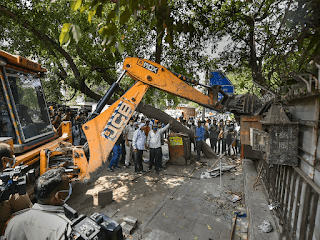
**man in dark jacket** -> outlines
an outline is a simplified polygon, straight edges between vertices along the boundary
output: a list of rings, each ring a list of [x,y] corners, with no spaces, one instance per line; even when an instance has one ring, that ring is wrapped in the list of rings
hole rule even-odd
[[[218,126],[216,124],[216,120],[213,120],[213,123],[210,125],[209,130],[209,136],[211,148],[217,153],[217,141],[220,130]]]
[[[227,148],[227,155],[230,156],[231,156],[231,148],[230,146],[232,142],[232,137],[234,133],[234,128],[231,124],[229,119],[228,121],[227,119],[226,124],[224,127],[223,134],[224,139],[223,146],[223,152],[225,152]]]

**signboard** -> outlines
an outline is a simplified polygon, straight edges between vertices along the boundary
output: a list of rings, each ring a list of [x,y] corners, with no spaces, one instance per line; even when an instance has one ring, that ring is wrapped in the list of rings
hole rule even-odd
[[[169,137],[171,147],[172,146],[176,146],[183,145],[183,141],[181,137]]]
[[[231,82],[222,71],[213,71],[215,72],[211,72],[212,76],[210,79],[210,86],[216,85],[220,85],[222,88],[222,90],[226,93],[230,95],[234,94],[234,86]],[[221,100],[222,98],[222,94],[219,93],[218,98],[218,100]]]

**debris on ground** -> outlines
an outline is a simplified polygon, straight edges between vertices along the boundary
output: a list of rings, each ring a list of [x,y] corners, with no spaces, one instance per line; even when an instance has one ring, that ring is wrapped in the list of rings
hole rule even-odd
[[[278,202],[274,202],[269,205],[268,206],[268,207],[270,211],[276,209],[280,207],[280,203]]]
[[[123,220],[125,220],[123,221],[130,225],[134,227],[132,228],[136,228],[137,226],[138,219],[134,217],[130,216],[126,216]]]
[[[236,213],[238,217],[247,217],[246,213],[238,212],[234,212],[235,215]]]
[[[103,206],[108,204],[112,202],[113,200],[113,191],[111,190],[104,190],[106,191],[102,191],[98,192],[98,197],[97,195],[98,201],[97,205],[99,206]]]
[[[272,225],[271,224],[268,220],[264,220],[261,225],[258,226],[258,229],[263,232],[266,233],[268,233],[272,231],[273,229]]]
[[[205,200],[209,201],[213,201],[218,199],[220,197],[215,197],[211,194],[208,194],[205,198]]]
[[[211,170],[205,171],[207,172],[202,172],[200,178],[202,179],[206,179],[216,177],[220,175],[220,167],[217,167]],[[231,171],[232,170],[236,167],[238,166],[236,165],[223,165],[225,166],[221,166],[221,172]]]
[[[121,225],[123,234],[126,236],[130,235],[134,229],[134,227],[130,225],[125,222],[122,222]]]
[[[229,171],[237,166],[238,165],[223,165],[225,166],[221,166],[221,171],[225,172],[223,171]],[[220,167],[217,167],[213,169],[207,172],[213,172],[220,171]]]
[[[166,153],[162,155],[162,166],[165,167],[167,162],[169,161],[169,155],[170,154]]]
[[[229,197],[228,198],[230,201],[234,203],[242,199],[241,198],[241,197],[235,194],[234,194]]]
[[[212,173],[206,172],[202,172],[200,178],[203,179],[209,179],[213,177],[211,174]],[[215,175],[214,177],[216,177]]]

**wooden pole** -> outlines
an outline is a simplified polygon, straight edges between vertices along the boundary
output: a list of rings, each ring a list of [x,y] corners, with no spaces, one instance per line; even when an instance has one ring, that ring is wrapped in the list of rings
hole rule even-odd
[[[232,240],[233,236],[234,229],[236,224],[237,214],[238,213],[235,213],[235,217],[232,219],[234,219],[233,226],[232,225],[230,240]]]

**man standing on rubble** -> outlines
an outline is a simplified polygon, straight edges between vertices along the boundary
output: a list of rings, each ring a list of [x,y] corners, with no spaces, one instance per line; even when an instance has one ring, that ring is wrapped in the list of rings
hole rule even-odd
[[[200,161],[200,155],[201,151],[202,141],[204,141],[205,129],[202,125],[201,121],[199,119],[197,123],[198,127],[195,130],[196,149],[197,153],[197,158],[196,160],[197,162]]]
[[[125,161],[125,167],[130,168],[130,161],[132,158],[133,152],[132,143],[133,137],[135,130],[134,124],[134,120],[132,117],[129,121],[129,124],[124,128],[125,144],[125,150],[126,154]]]
[[[159,174],[159,170],[161,167],[162,159],[161,138],[161,134],[167,130],[170,126],[172,123],[172,121],[169,121],[169,122],[166,126],[162,128],[158,128],[158,127],[155,123],[152,127],[152,131],[150,131],[147,140],[147,147],[150,148],[150,160],[148,170],[150,171],[152,168],[155,161],[155,169],[157,174]]]
[[[132,146],[134,150],[134,158],[135,172],[138,173],[147,171],[143,170],[142,159],[143,151],[145,150],[146,144],[146,136],[144,130],[146,125],[144,124],[146,123],[140,123],[139,127],[134,133],[133,137]]]

